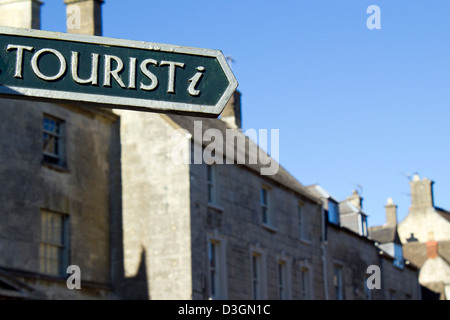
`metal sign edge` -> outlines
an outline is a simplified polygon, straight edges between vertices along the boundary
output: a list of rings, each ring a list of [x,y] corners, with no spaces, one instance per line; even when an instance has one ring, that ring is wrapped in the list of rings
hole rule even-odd
[[[98,99],[99,95],[89,94],[82,94],[63,91],[41,89],[10,87],[0,88],[0,93],[11,94],[11,90],[15,91],[28,96],[32,96],[44,98],[53,98],[70,101],[80,101],[125,106],[131,104],[151,110],[153,109],[161,111],[176,111],[189,112],[203,114],[209,114],[219,116],[225,107],[231,96],[238,86],[238,83],[222,52],[218,50],[166,44],[114,38],[95,36],[29,29],[0,26],[0,34],[49,39],[103,45],[109,45],[119,47],[128,48],[143,49],[153,51],[184,54],[196,55],[216,58],[229,83],[225,91],[215,106],[206,106],[202,105],[154,100],[101,95],[102,101]]]

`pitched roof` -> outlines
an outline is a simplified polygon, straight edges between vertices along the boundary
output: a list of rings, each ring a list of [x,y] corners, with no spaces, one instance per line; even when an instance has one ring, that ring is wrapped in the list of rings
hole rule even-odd
[[[420,267],[423,265],[428,258],[427,255],[427,248],[425,242],[408,242],[403,245],[403,253],[404,257],[412,262],[416,265]],[[450,264],[450,241],[438,241],[438,253],[439,257],[445,261]]]
[[[450,241],[439,241],[438,244],[438,254],[450,264]]]
[[[349,214],[353,213],[357,214],[361,214],[365,216],[368,216],[364,212],[348,200],[344,200],[344,201],[339,202],[339,211],[341,215]]]
[[[450,266],[447,261],[446,261],[439,256],[438,257],[431,259],[426,260],[421,268],[419,279],[420,283],[439,283],[443,282],[445,284],[450,284]]]
[[[245,153],[245,166],[256,172],[260,173],[261,168],[269,167],[271,163],[267,164],[261,163],[260,155],[256,158],[257,162],[253,164],[249,162],[250,156],[249,150],[255,147],[258,151],[258,155],[261,153],[268,157],[270,156],[253,141],[248,137],[244,135],[242,131],[229,128],[225,122],[219,119],[214,119],[198,117],[170,114],[166,114],[165,116],[175,123],[181,128],[187,130],[191,135],[193,140],[195,136],[194,131],[194,121],[201,121],[202,137],[207,129],[215,129],[219,130],[225,139],[227,130],[233,130],[239,136],[243,136],[247,140],[245,150],[239,149],[239,144],[235,143],[234,162],[232,163],[237,163],[237,158],[238,154]],[[309,193],[304,186],[285,169],[280,164],[278,172],[274,175],[266,175],[264,177],[282,185],[315,202],[321,204],[320,200]],[[209,145],[212,141],[206,141],[202,140],[203,147]],[[226,150],[225,145],[230,141],[224,141],[224,155],[226,155]],[[270,161],[275,161],[272,157]]]
[[[372,239],[377,242],[381,243],[396,242],[400,243],[399,240],[396,226],[382,226],[380,227],[373,227],[369,228],[369,238]]]
[[[321,186],[318,184],[313,184],[315,185],[310,185],[305,187],[307,191],[317,198],[321,199],[322,198],[326,199],[330,199],[337,203],[339,202],[327,191]]]
[[[447,211],[443,209],[436,207],[435,208],[436,212],[440,215],[445,219],[450,222],[450,212]]]

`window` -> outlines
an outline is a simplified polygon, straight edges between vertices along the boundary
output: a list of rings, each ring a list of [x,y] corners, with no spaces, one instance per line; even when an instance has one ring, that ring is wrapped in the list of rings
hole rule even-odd
[[[209,291],[211,299],[226,299],[226,278],[225,249],[225,242],[213,239],[208,239],[208,254],[209,276]]]
[[[310,280],[310,275],[309,268],[305,267],[302,267],[301,270],[301,296],[303,300],[307,300],[311,299]]]
[[[395,267],[402,268],[404,267],[403,253],[402,250],[402,246],[401,244],[395,243],[394,246],[394,253],[395,259],[393,263]]]
[[[262,270],[261,255],[254,253],[251,258],[252,258],[252,283],[253,299],[256,300],[263,299],[263,287]]]
[[[333,224],[338,225],[339,225],[340,221],[339,220],[339,208],[338,203],[332,200],[329,200],[328,203],[328,221]]]
[[[307,232],[307,225],[305,219],[305,217],[304,208],[302,204],[299,204],[297,208],[298,220],[298,234],[300,239],[305,240],[309,240],[309,236]]]
[[[258,242],[249,246],[250,259],[249,261],[251,285],[251,295],[250,299],[261,300],[267,299],[267,289],[266,254],[265,249],[261,248],[260,244]]]
[[[278,261],[278,299],[283,300],[287,299],[287,280],[286,263],[283,261]]]
[[[209,241],[209,246],[208,251],[209,257],[210,279],[210,295],[213,299],[217,297],[218,289],[219,285],[218,272],[218,249],[217,251],[218,244],[210,242]]]
[[[41,239],[39,251],[40,263],[40,272],[45,274],[64,277],[66,274],[66,270],[69,264],[69,228],[68,217],[62,214],[46,211],[41,211]]]
[[[335,299],[338,300],[343,300],[344,298],[342,274],[342,267],[340,266],[334,266],[333,282],[335,291]]]
[[[365,299],[367,300],[371,300],[373,299],[372,292],[373,289],[370,289],[367,284],[368,279],[366,278],[364,282]]]
[[[218,205],[219,203],[218,191],[217,186],[217,181],[216,166],[214,165],[207,165],[207,183],[208,203],[211,204]]]
[[[390,291],[389,289],[389,299],[391,300],[395,300],[396,298],[396,291],[391,289]]]
[[[365,215],[361,214],[359,214],[359,234],[362,236],[367,237],[368,235],[367,221],[367,217]]]
[[[61,166],[65,166],[65,156],[64,133],[64,121],[55,118],[50,116],[44,115],[43,120],[43,162],[47,163]]]
[[[269,189],[264,187],[262,187],[261,190],[261,199],[262,219],[262,223],[265,224],[270,225],[270,218],[269,193]]]

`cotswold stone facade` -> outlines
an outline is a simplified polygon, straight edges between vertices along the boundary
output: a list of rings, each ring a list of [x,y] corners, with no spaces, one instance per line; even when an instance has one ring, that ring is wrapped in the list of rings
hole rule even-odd
[[[305,187],[240,131],[233,131],[242,145],[230,140],[198,163],[194,160],[197,152],[205,154],[211,140],[194,138],[208,136],[212,129],[226,137],[226,130],[241,128],[240,94],[236,91],[223,113],[223,120],[106,109],[83,106],[0,99],[0,176],[3,186],[0,190],[0,299],[200,299],[420,299],[417,287],[417,269],[412,266],[401,268],[393,267],[395,258],[381,251],[368,236],[367,225],[359,196],[355,194],[340,203],[316,186]],[[84,34],[100,33],[100,0],[65,1],[69,5],[79,3],[84,14],[79,29],[69,31]],[[0,11],[0,22],[7,24],[12,20],[4,13],[20,15],[22,8],[28,8],[31,20],[38,21],[39,1],[11,1],[10,11]],[[81,270],[81,290],[70,290],[66,285],[68,265],[78,265]],[[381,269],[381,289],[368,290],[365,281],[368,277],[367,268],[374,265]],[[275,175],[261,174],[272,163],[277,170]],[[258,162],[251,162],[252,150],[256,150]],[[239,156],[245,156],[245,163],[236,164]],[[201,123],[201,132],[196,132],[195,122]],[[177,152],[188,156],[179,162]],[[219,164],[225,159],[232,160],[233,164]],[[270,159],[268,166],[260,159]],[[26,19],[22,27],[30,27]]]
[[[426,178],[421,179],[417,173],[410,182],[411,192],[411,204],[408,215],[399,224],[398,230],[400,238],[403,244],[405,257],[410,260],[420,268],[419,280],[424,289],[424,294],[429,299],[433,299],[450,300],[450,212],[436,206],[434,202],[433,184],[434,182]]]
[[[117,125],[118,117],[106,111],[41,103],[0,99],[0,134],[1,138],[0,167],[0,177],[4,187],[0,189],[1,213],[0,242],[0,268],[12,276],[17,277],[35,288],[37,292],[47,298],[61,297],[70,298],[80,297],[80,292],[67,290],[64,278],[66,274],[64,268],[71,264],[76,264],[82,269],[83,297],[107,298],[112,288],[110,288],[109,203],[111,194],[109,189],[111,168],[110,162],[111,146]],[[44,160],[43,139],[44,122],[46,118],[58,121],[61,128],[58,144],[63,163]],[[43,222],[47,214],[53,218],[52,223],[47,224]],[[53,260],[57,266],[57,270],[45,266],[45,263],[52,265]],[[19,290],[18,296],[28,297],[28,292]],[[45,233],[52,233],[53,237],[47,239]],[[63,260],[65,254],[70,255],[70,259]],[[49,293],[47,290],[49,284],[52,288]],[[50,252],[42,252],[46,247]]]

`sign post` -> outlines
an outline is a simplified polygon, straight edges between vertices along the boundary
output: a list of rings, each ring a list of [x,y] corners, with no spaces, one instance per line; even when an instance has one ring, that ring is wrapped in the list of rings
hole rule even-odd
[[[119,108],[144,111],[198,115],[209,117],[218,117],[238,85],[236,80],[222,53],[218,50],[204,49],[163,44],[37,30],[0,27],[0,93],[1,97],[33,99],[41,101],[60,102],[76,101],[112,108]]]

